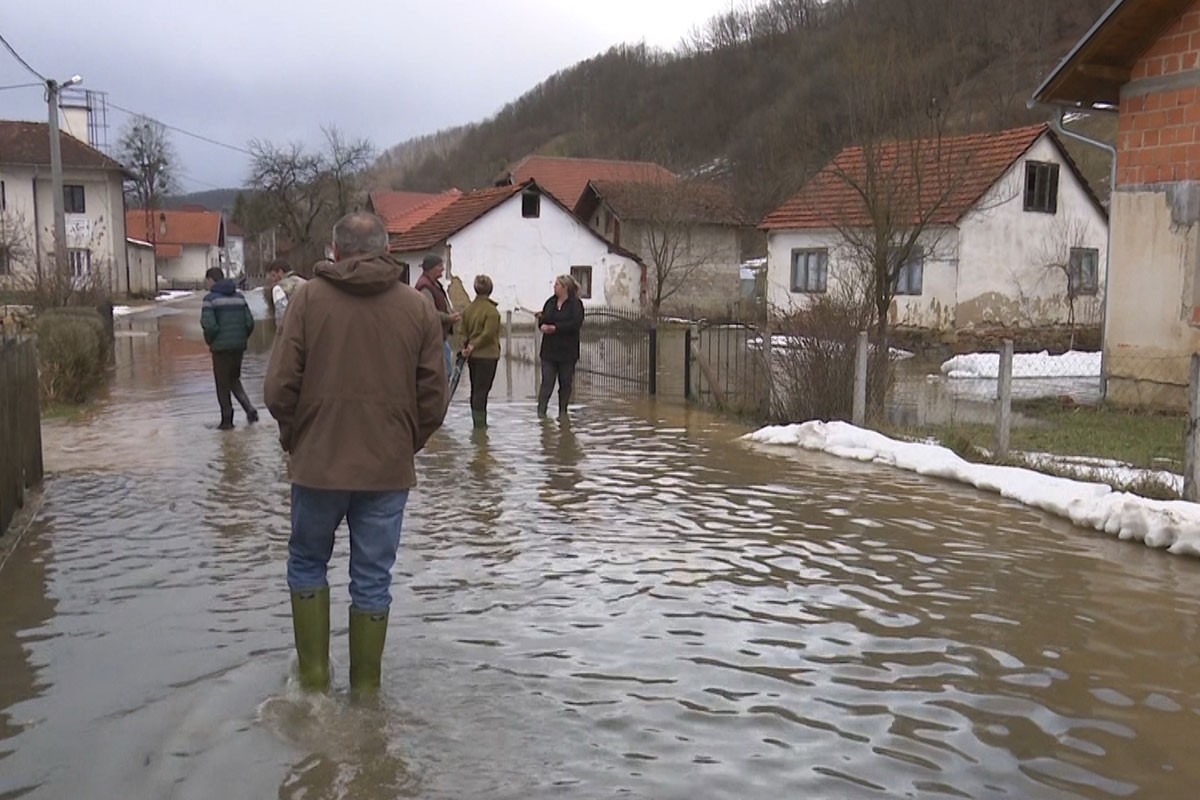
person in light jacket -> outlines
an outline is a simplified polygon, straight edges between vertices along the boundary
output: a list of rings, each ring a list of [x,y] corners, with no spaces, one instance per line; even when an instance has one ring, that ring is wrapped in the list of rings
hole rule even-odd
[[[470,404],[474,428],[487,428],[487,398],[493,385],[501,352],[500,345],[500,317],[496,302],[492,300],[493,282],[487,275],[478,275],[474,281],[475,298],[463,312],[461,330],[465,343],[461,353],[467,360],[471,385]]]

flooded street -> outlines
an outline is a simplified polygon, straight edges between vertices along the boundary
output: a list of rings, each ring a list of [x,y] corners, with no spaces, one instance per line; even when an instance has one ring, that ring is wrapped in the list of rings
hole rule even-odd
[[[746,428],[668,403],[582,394],[570,425],[535,418],[533,367],[501,362],[486,433],[471,432],[465,380],[443,428],[418,459],[420,482],[406,513],[379,703],[355,705],[347,696],[347,545],[341,535],[332,566],[334,694],[305,696],[288,679],[293,659],[285,568],[289,488],[273,422],[218,433],[211,365],[198,325],[198,302],[121,321],[111,396],[83,420],[47,422],[45,506],[0,573],[0,798],[884,798],[1191,798],[1200,782],[1194,744],[1200,737],[1200,563],[1086,531],[992,495],[914,475],[790,449],[747,446],[736,439]],[[258,405],[270,341],[262,323],[247,354],[243,380]]]

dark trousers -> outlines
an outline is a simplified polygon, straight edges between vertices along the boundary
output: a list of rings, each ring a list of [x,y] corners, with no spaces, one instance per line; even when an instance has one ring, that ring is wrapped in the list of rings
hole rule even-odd
[[[497,369],[498,359],[486,359],[470,358],[467,363],[470,379],[471,388],[470,397],[470,406],[473,411],[485,411],[487,407],[487,399],[493,385]]]
[[[545,414],[548,408],[549,400],[554,388],[555,381],[558,381],[558,400],[560,413],[566,413],[572,391],[576,362],[554,361],[542,359],[541,363],[542,371],[541,385],[538,396],[538,408],[539,414]]]
[[[257,413],[245,391],[241,382],[240,375],[244,351],[213,351],[212,355],[213,369],[217,396],[223,423],[232,423],[233,411],[231,395],[236,398],[248,417],[252,419],[257,418]]]

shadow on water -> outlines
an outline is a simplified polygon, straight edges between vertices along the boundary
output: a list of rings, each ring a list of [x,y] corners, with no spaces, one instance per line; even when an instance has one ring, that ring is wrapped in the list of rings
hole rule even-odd
[[[216,432],[211,370],[191,304],[125,323],[111,395],[81,423],[48,422],[46,506],[0,575],[0,797],[530,798],[603,796],[732,798],[930,796],[1020,798],[1191,797],[1200,775],[1192,744],[1200,734],[1200,584],[1197,563],[1080,530],[1005,500],[911,474],[736,440],[743,430],[717,418],[668,404],[582,392],[568,421],[535,418],[532,366],[507,363],[497,380],[486,430],[472,430],[464,391],[422,456],[406,518],[378,704],[352,703],[347,696],[347,546],[340,534],[331,570],[333,694],[313,697],[296,691],[284,566],[289,527],[287,469],[270,422]],[[269,343],[256,339],[244,366],[247,390],[258,405]]]

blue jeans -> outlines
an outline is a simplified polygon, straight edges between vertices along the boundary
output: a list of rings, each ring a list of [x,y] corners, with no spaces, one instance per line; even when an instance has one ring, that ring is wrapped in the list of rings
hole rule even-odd
[[[444,340],[443,343],[444,355],[446,367],[446,373],[448,380],[452,377],[454,357],[449,340]]]
[[[287,570],[288,585],[293,592],[313,590],[327,586],[327,571],[334,544],[334,534],[343,519],[347,520],[350,533],[350,596],[355,609],[369,613],[379,613],[391,608],[391,571],[395,562],[409,490],[387,491],[356,491],[316,489],[293,484],[291,491],[291,532]]]

